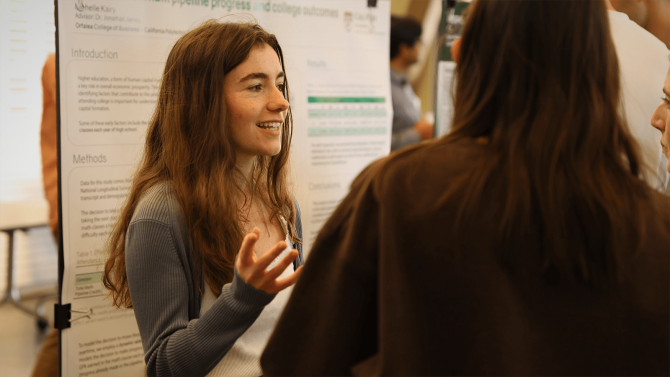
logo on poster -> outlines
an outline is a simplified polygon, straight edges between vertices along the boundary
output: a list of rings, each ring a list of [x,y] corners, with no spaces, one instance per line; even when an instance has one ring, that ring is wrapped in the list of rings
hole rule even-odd
[[[345,29],[349,32],[353,31],[360,34],[372,34],[376,32],[375,23],[377,20],[377,15],[371,12],[367,13],[352,12],[346,11],[348,12],[344,12],[344,23]]]
[[[349,32],[351,31],[353,20],[353,13],[351,12],[346,12],[345,11],[344,16],[345,29]]]
[[[85,8],[85,5],[83,4],[83,0],[78,0],[76,4],[75,5],[75,9],[78,11],[83,12]]]

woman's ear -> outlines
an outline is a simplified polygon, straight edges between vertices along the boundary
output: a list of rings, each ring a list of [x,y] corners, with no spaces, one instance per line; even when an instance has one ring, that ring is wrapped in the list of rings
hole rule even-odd
[[[456,64],[458,64],[460,59],[461,45],[461,38],[458,38],[453,41],[451,46],[450,49],[453,60]]]

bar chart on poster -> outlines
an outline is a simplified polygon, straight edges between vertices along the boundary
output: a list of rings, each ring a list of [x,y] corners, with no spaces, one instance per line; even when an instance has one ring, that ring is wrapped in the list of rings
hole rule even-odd
[[[144,372],[144,352],[132,309],[115,309],[102,282],[105,243],[128,193],[136,166],[142,152],[144,138],[156,101],[160,78],[167,55],[175,41],[186,32],[208,19],[219,19],[223,22],[254,21],[276,36],[283,48],[294,123],[291,158],[292,191],[300,203],[303,214],[303,245],[307,255],[318,230],[348,190],[350,182],[367,164],[389,153],[392,111],[390,98],[388,56],[390,2],[381,1],[371,8],[366,0],[321,0],[262,1],[196,0],[142,1],[130,0],[57,0],[57,13],[60,113],[60,173],[62,209],[63,271],[61,304],[70,304],[70,327],[62,331],[62,376],[142,376]]]

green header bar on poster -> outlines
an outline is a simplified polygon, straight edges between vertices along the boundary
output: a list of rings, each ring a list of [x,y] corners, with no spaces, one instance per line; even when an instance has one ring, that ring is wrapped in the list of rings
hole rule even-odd
[[[383,108],[378,109],[308,109],[308,118],[312,119],[317,118],[373,118],[386,117],[388,112]]]
[[[81,285],[101,283],[102,281],[102,272],[95,272],[97,273],[81,274],[76,275],[75,280],[75,286],[79,286]]]
[[[308,128],[308,136],[312,137],[315,136],[353,136],[376,135],[385,135],[388,131],[388,127],[349,127],[341,128]]]
[[[382,97],[318,97],[308,96],[308,103],[384,103],[386,98]]]

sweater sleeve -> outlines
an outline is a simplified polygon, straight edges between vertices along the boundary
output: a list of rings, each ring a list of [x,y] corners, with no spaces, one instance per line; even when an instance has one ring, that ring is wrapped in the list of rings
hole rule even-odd
[[[179,249],[185,246],[178,243],[171,226],[155,220],[143,219],[131,223],[126,237],[126,266],[131,296],[144,350],[148,376],[203,376],[213,369],[238,339],[253,323],[274,296],[258,290],[247,284],[235,273],[233,282],[224,285],[221,295],[204,315],[198,319],[189,319],[189,298],[188,263],[180,257]]]

